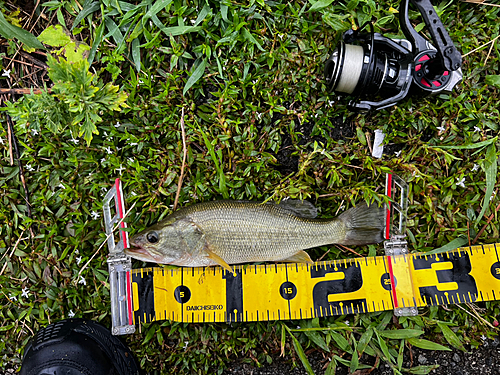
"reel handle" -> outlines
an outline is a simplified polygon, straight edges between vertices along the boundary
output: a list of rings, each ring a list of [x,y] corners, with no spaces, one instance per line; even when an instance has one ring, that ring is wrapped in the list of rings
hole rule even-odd
[[[425,23],[431,34],[433,41],[436,45],[438,53],[438,58],[441,63],[443,70],[454,71],[459,70],[462,64],[462,59],[461,55],[454,44],[429,0],[406,0],[402,0],[400,7],[400,24],[404,34],[416,49],[415,54],[429,49],[427,41],[414,29],[410,22],[408,15],[409,1],[410,1],[417,7],[423,18]]]

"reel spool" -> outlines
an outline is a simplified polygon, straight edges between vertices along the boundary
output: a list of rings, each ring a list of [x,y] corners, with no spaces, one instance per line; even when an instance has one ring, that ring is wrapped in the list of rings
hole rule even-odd
[[[355,96],[348,105],[351,109],[366,111],[385,108],[393,105],[407,96],[409,92],[423,96],[433,95],[444,92],[450,93],[462,78],[461,67],[461,55],[456,49],[429,0],[411,0],[417,7],[430,31],[437,48],[428,42],[412,27],[408,17],[409,0],[403,0],[400,7],[400,24],[406,39],[391,39],[374,32],[372,24],[368,22],[356,31],[350,30],[344,33],[344,37],[325,64],[325,78],[329,91]],[[360,33],[368,24],[370,28],[370,33]]]

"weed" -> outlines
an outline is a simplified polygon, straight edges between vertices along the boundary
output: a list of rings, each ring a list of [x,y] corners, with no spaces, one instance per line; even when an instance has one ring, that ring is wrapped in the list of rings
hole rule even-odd
[[[298,197],[314,201],[325,219],[363,199],[381,201],[385,172],[392,170],[410,183],[408,233],[411,251],[443,250],[470,243],[478,234],[477,243],[498,243],[498,108],[498,53],[496,40],[464,58],[464,80],[453,94],[427,98],[409,98],[395,107],[364,116],[349,113],[345,101],[327,93],[323,77],[323,64],[344,30],[373,18],[377,32],[400,37],[394,3],[354,0],[343,3],[326,0],[282,3],[271,1],[228,2],[144,1],[137,4],[121,1],[46,1],[32,35],[45,31],[41,39],[57,58],[49,58],[50,93],[36,77],[44,73],[43,62],[31,77],[17,60],[26,61],[19,43],[35,48],[18,34],[2,34],[10,43],[1,49],[2,68],[11,72],[0,77],[0,86],[42,89],[40,94],[29,94],[8,104],[8,112],[13,116],[33,215],[28,217],[19,167],[10,163],[6,111],[0,114],[0,284],[1,352],[0,367],[18,367],[24,346],[33,332],[53,321],[72,316],[91,318],[110,325],[109,287],[105,252],[98,254],[79,278],[79,271],[105,238],[101,214],[103,196],[117,175],[123,180],[129,207],[136,202],[128,222],[135,233],[171,213],[182,164],[183,148],[179,120],[184,107],[187,153],[184,178],[179,198],[179,205],[222,198],[260,200]],[[155,373],[221,373],[234,360],[261,366],[284,354],[287,360],[309,369],[311,354],[322,353],[327,374],[344,365],[352,372],[386,361],[395,372],[429,373],[433,366],[403,367],[403,356],[414,346],[431,350],[462,349],[481,345],[481,335],[494,336],[497,331],[488,325],[500,312],[497,301],[480,305],[482,321],[468,311],[473,307],[423,308],[416,317],[394,317],[391,312],[352,315],[306,321],[235,324],[183,324],[166,321],[144,325],[139,333],[126,338],[145,370]],[[489,42],[499,34],[498,8],[451,2],[437,6],[445,26],[464,54]],[[368,147],[377,128],[386,133],[386,153],[382,159],[372,158]],[[310,250],[312,258],[338,259],[352,256],[335,247]],[[369,246],[356,249],[364,256],[380,255],[381,247]],[[71,49],[85,58],[78,61],[64,53]],[[49,19],[64,27],[53,27]]]

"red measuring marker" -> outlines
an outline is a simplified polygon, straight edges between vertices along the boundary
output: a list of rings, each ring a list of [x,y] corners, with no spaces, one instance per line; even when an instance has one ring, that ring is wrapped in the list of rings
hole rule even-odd
[[[103,201],[103,210],[109,253],[108,260],[107,259],[110,281],[111,316],[112,318],[112,332],[114,335],[129,334],[135,332],[135,325],[133,324],[132,305],[131,277],[130,273],[131,269],[131,258],[122,251],[129,247],[128,231],[121,230],[127,228],[127,224],[123,220],[125,212],[124,198],[121,181],[117,178],[114,185],[107,193]],[[113,230],[117,224],[120,228],[118,237],[119,241],[115,242],[115,237]],[[111,215],[112,203],[114,203],[114,207],[115,215]]]
[[[385,239],[384,246],[387,257],[388,269],[391,285],[391,291],[394,307],[394,314],[398,316],[408,316],[417,315],[418,311],[415,306],[401,306],[399,301],[406,296],[398,296],[398,276],[401,282],[412,283],[410,274],[407,267],[398,267],[399,273],[397,278],[394,271],[394,264],[398,262],[407,262],[404,258],[408,253],[406,238],[406,229],[408,198],[408,184],[398,176],[393,174],[386,174],[386,188],[385,193],[390,200],[387,205],[386,212],[386,216]],[[402,273],[401,270],[407,270]]]

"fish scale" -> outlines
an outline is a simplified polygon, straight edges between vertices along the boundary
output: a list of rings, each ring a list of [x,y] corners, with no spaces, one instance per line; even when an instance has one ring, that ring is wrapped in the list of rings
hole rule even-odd
[[[241,263],[265,258],[271,261],[276,261],[288,258],[299,250],[318,246],[342,240],[345,233],[344,224],[337,220],[330,221],[307,219],[298,217],[283,211],[279,206],[250,203],[224,204],[224,210],[219,209],[195,211],[187,214],[203,229],[208,242],[214,247],[215,252],[230,264]]]
[[[363,244],[381,242],[384,225],[384,208],[362,204],[347,211],[337,218],[331,219],[318,219],[304,216],[312,216],[316,211],[313,205],[306,202],[290,200],[279,204],[242,201],[216,201],[196,204],[180,209],[162,221],[130,240],[138,249],[127,249],[127,254],[142,260],[193,267],[199,266],[220,265],[229,268],[228,264],[267,261],[290,261],[311,262],[310,257],[301,250],[334,243],[343,244]],[[152,238],[154,242],[148,241],[148,236]]]

